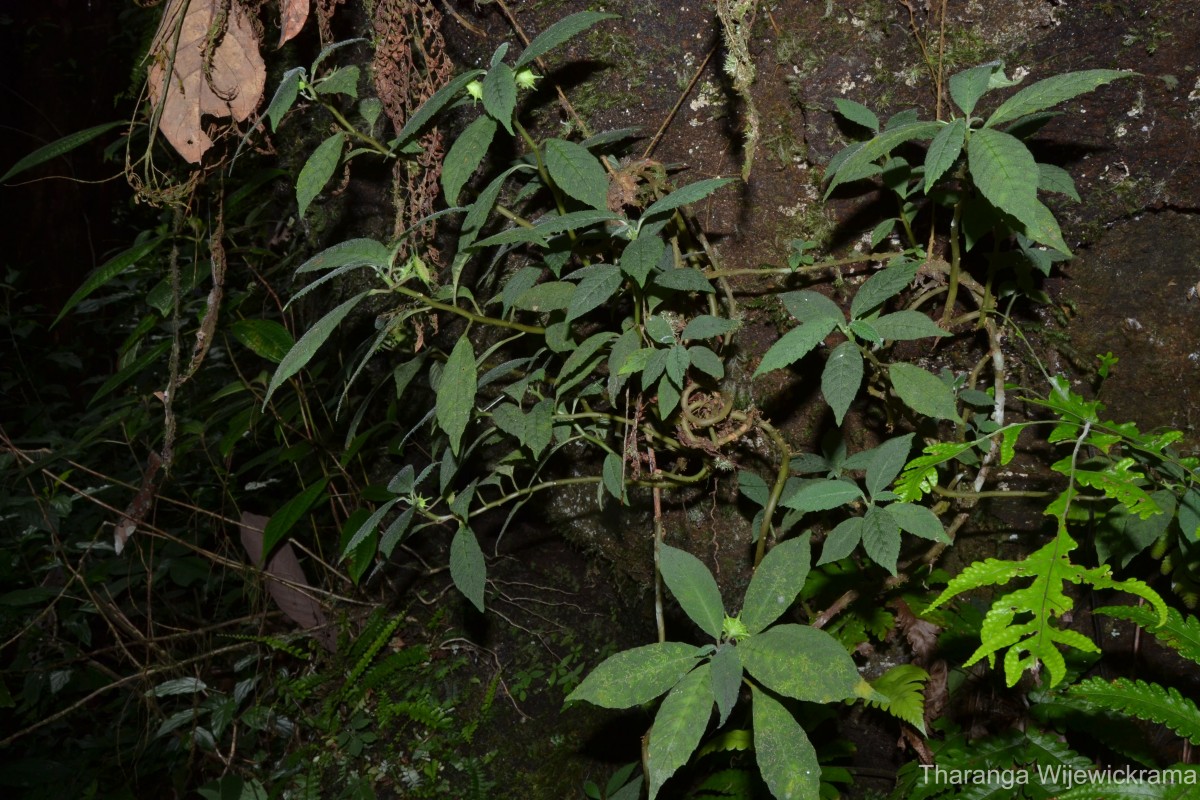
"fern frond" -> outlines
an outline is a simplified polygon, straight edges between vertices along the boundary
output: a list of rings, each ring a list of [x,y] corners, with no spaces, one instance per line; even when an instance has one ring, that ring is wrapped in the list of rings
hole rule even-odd
[[[1190,700],[1184,697],[1173,687],[1164,687],[1158,684],[1124,678],[1118,678],[1110,682],[1100,678],[1091,678],[1068,688],[1067,697],[1078,699],[1091,708],[1115,711],[1127,716],[1162,724],[1194,744],[1200,744],[1200,709]]]
[[[398,615],[388,619],[374,614],[354,646],[354,650],[357,654],[355,664],[347,678],[347,684],[352,684],[360,678],[383,647],[390,639],[402,620],[402,616]]]
[[[1131,621],[1153,634],[1160,643],[1175,650],[1182,656],[1195,663],[1200,664],[1200,620],[1190,615],[1185,618],[1179,611],[1173,608],[1168,608],[1166,622],[1159,626],[1158,616],[1147,606],[1107,606],[1095,609],[1094,613],[1101,614],[1109,617]]]
[[[1005,650],[1004,662],[1006,681],[1009,686],[1014,686],[1025,670],[1035,670],[1040,662],[1045,665],[1050,675],[1050,687],[1059,684],[1066,675],[1065,662],[1056,645],[1062,645],[1089,652],[1097,652],[1098,648],[1091,640],[1077,632],[1056,627],[1053,621],[1073,608],[1073,600],[1063,591],[1066,583],[1085,584],[1101,589],[1118,589],[1144,598],[1153,605],[1161,622],[1166,620],[1167,610],[1165,602],[1143,582],[1135,580],[1115,581],[1107,564],[1090,569],[1071,563],[1069,555],[1077,546],[1060,518],[1058,534],[1053,541],[1021,561],[990,559],[973,564],[953,579],[928,609],[934,609],[960,593],[985,586],[1003,585],[1016,578],[1031,579],[1030,586],[1012,591],[995,600],[980,629],[981,645],[963,666],[969,666],[986,657],[993,668],[996,654]]]
[[[1159,783],[1148,783],[1129,781],[1100,781],[1081,784],[1057,796],[1056,800],[1192,800],[1196,793],[1196,787],[1200,782],[1200,766],[1187,764],[1177,764],[1154,772],[1164,780]]]
[[[912,664],[903,664],[892,668],[871,683],[880,694],[887,696],[887,701],[867,701],[868,705],[879,708],[912,725],[925,736],[923,683],[930,677],[925,670]]]

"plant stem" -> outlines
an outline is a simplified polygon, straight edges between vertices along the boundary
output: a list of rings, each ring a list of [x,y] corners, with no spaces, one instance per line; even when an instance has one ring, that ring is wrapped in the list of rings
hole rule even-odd
[[[954,211],[950,226],[950,237],[951,257],[949,275],[949,285],[942,320],[942,327],[946,329],[954,311],[960,278],[961,264],[961,222],[965,198],[960,197],[954,207]]]
[[[779,453],[780,461],[775,481],[764,509],[764,516],[757,544],[754,565],[756,570],[765,555],[766,542],[774,513],[790,472],[790,464],[791,450],[787,443],[777,429],[765,421],[759,420],[758,425],[771,439]]]
[[[432,308],[455,314],[476,323],[506,328],[523,332],[541,335],[545,335],[545,328],[482,315],[473,312],[456,306],[438,301],[428,296],[399,284],[391,290],[417,300]]]

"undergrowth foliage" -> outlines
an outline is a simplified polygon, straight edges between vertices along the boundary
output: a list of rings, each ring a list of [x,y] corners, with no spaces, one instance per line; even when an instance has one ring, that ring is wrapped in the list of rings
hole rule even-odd
[[[211,227],[178,212],[100,268],[57,315],[87,311],[100,290],[147,290],[131,267],[154,258],[170,275],[144,292],[150,310],[126,331],[119,371],[97,388],[83,420],[92,433],[73,440],[47,428],[23,443],[5,439],[3,513],[21,526],[3,569],[38,576],[1,598],[7,656],[0,705],[16,706],[27,736],[56,721],[57,695],[83,707],[111,669],[77,667],[91,646],[89,616],[119,593],[157,585],[230,617],[243,598],[212,564],[262,578],[283,615],[318,639],[226,631],[175,653],[168,666],[142,667],[151,747],[182,785],[187,757],[201,751],[231,765],[236,743],[275,763],[273,794],[366,796],[379,775],[354,768],[363,753],[382,746],[411,796],[488,796],[490,754],[453,761],[453,748],[469,748],[503,686],[497,676],[465,715],[437,688],[450,672],[425,647],[394,645],[403,617],[375,611],[339,638],[311,594],[345,574],[350,595],[378,582],[402,548],[416,541],[442,542],[452,583],[479,614],[495,595],[480,525],[503,518],[498,537],[534,497],[589,486],[598,505],[651,508],[658,641],[616,653],[595,666],[565,699],[620,710],[659,702],[640,763],[585,791],[592,797],[722,796],[831,797],[848,778],[839,748],[814,746],[813,729],[855,701],[891,714],[912,742],[942,736],[923,756],[944,769],[1085,768],[1091,763],[1054,736],[1054,709],[1148,719],[1200,743],[1196,706],[1176,689],[1145,681],[1081,677],[1080,659],[1100,653],[1099,643],[1069,624],[1081,589],[1123,591],[1148,605],[1100,609],[1148,630],[1195,662],[1200,633],[1142,579],[1115,576],[1144,550],[1161,559],[1179,594],[1193,602],[1200,523],[1200,461],[1177,454],[1178,432],[1148,432],[1102,419],[1103,408],[1051,374],[1042,387],[1012,385],[1004,340],[1021,338],[1009,311],[1040,296],[1035,280],[1071,254],[1044,193],[1080,200],[1068,171],[1036,160],[1026,142],[1068,100],[1134,74],[1098,69],[1052,76],[1018,89],[998,61],[950,77],[951,119],[922,120],[914,109],[884,120],[853,99],[834,100],[836,111],[864,135],[827,164],[827,195],[870,180],[892,193],[897,211],[869,234],[873,252],[819,261],[812,241],[796,240],[785,267],[727,271],[688,210],[734,184],[727,176],[686,181],[660,162],[622,157],[637,131],[615,130],[573,138],[543,135],[527,122],[542,57],[614,16],[589,10],[557,21],[519,50],[502,43],[484,66],[450,77],[441,61],[430,64],[425,102],[411,106],[390,139],[379,133],[382,102],[358,96],[357,41],[328,44],[312,62],[285,70],[262,117],[261,134],[286,132],[304,106],[321,115],[322,134],[294,173],[295,217],[311,219],[362,159],[385,162],[420,191],[389,238],[351,237],[275,268],[296,279],[286,304],[269,283],[226,286],[225,263],[233,254],[267,269],[253,191],[278,176],[266,168],[216,206]],[[730,279],[745,272],[788,277],[785,331],[756,364],[756,379],[822,353],[819,386],[836,428],[820,453],[805,452],[732,386],[730,364],[747,314]],[[998,467],[1010,463],[1020,437],[1044,436],[1063,482],[1046,503],[1054,533],[1023,558],[978,560],[953,577],[933,569]],[[958,669],[1001,656],[1007,685],[1032,691],[1047,726],[976,742],[925,708],[935,627],[954,617],[973,641]],[[665,543],[661,499],[676,490],[733,485],[753,513],[753,575],[737,608],[698,556]],[[173,535],[168,513],[153,522],[164,549],[138,562],[126,551],[160,489],[159,469],[185,490],[184,509],[242,523],[249,568],[214,542]],[[107,456],[118,431],[126,442],[154,442],[153,459],[120,481],[136,494],[111,535],[98,535],[108,509],[85,502],[113,485],[90,465]],[[901,357],[897,342],[935,343],[978,334],[986,349],[974,371],[956,372]],[[841,626],[814,610],[813,597],[851,575],[857,596],[887,598],[898,614],[877,609]],[[865,679],[851,652],[900,627],[922,660]],[[833,265],[866,274],[846,308],[812,287]],[[244,767],[204,786],[205,796],[260,795],[270,781]],[[849,452],[851,409],[872,407],[887,426],[877,445]],[[955,788],[925,781],[916,762],[902,769],[897,797],[951,797]],[[225,488],[281,484],[268,522],[246,533],[251,491]],[[1103,797],[1056,778],[1023,797]],[[667,592],[698,630],[666,632]],[[330,352],[366,319],[375,330],[346,357]],[[995,586],[981,618],[956,597]],[[421,742],[408,749],[380,738],[393,723]],[[190,365],[179,334],[188,319],[200,318]],[[1085,525],[1094,525],[1095,567],[1079,557]],[[1010,420],[1014,394],[1045,418]],[[288,749],[300,726],[326,751]],[[121,394],[166,385],[153,407]],[[330,519],[340,528],[336,545],[313,532]],[[288,329],[299,308],[315,308],[316,321]],[[194,374],[206,393],[177,406]],[[227,253],[223,242],[243,233],[256,243]],[[57,145],[67,149],[105,132],[94,128]],[[446,207],[429,210],[434,171]],[[946,583],[932,598],[912,587]],[[209,276],[206,298],[188,294]]]

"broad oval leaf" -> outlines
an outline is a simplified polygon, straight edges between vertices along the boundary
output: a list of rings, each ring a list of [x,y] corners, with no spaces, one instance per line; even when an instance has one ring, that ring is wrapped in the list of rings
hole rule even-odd
[[[618,652],[598,665],[564,701],[564,705],[581,701],[608,708],[627,708],[649,702],[677,684],[696,664],[704,649],[678,642],[661,642]]]
[[[646,763],[649,785],[649,800],[654,800],[662,786],[680,767],[687,763],[705,733],[712,712],[713,700],[709,664],[704,664],[687,675],[670,691],[655,717],[655,721],[648,735]]]
[[[303,217],[312,200],[320,193],[335,171],[340,160],[345,140],[345,134],[339,131],[323,141],[311,155],[301,170],[296,183],[296,194],[298,205],[298,216]]]
[[[719,639],[722,631],[725,613],[718,586],[710,571],[699,559],[690,553],[664,544],[661,549],[660,558],[661,573],[664,581],[686,614],[704,631],[715,639]]]
[[[897,295],[911,284],[915,277],[920,264],[914,260],[902,258],[896,258],[885,268],[872,275],[857,291],[851,303],[850,316],[856,319],[865,317],[884,303]]]
[[[965,115],[971,115],[978,101],[990,86],[993,73],[1003,69],[1003,62],[996,61],[971,68],[951,76],[949,83],[950,94],[955,103]]]
[[[451,544],[450,557],[450,571],[453,582],[458,589],[480,612],[484,612],[484,599],[486,580],[486,566],[483,553],[473,532],[465,526],[460,526]]]
[[[804,357],[824,339],[837,325],[838,320],[831,317],[823,317],[802,324],[789,331],[767,350],[754,374],[756,377],[776,369],[785,368]]]
[[[947,125],[934,137],[926,154],[924,190],[927,195],[935,183],[956,161],[962,150],[967,128],[966,119],[959,118]]]
[[[738,617],[752,635],[759,633],[781,616],[795,600],[807,579],[811,562],[811,545],[809,533],[784,541],[774,546],[766,555],[755,571],[746,592],[743,609]],[[751,474],[742,471],[739,476]]]
[[[274,320],[258,319],[242,319],[230,325],[229,332],[238,341],[257,355],[276,364],[280,363],[294,344],[293,338],[284,326]]]
[[[567,16],[553,24],[533,39],[515,62],[515,66],[519,68],[530,63],[535,59],[601,21],[618,18],[618,14],[584,11]]]
[[[716,291],[701,271],[693,268],[669,269],[654,275],[654,285],[677,291],[691,291],[709,293]]]
[[[836,97],[833,101],[839,113],[848,120],[864,127],[875,133],[879,131],[880,123],[876,114],[865,106],[855,101]]]
[[[567,308],[571,305],[571,300],[577,288],[575,284],[565,281],[551,281],[546,283],[536,285],[521,293],[512,304],[515,309],[537,312],[547,312]]]
[[[841,425],[848,408],[856,397],[864,375],[864,362],[858,345],[852,341],[846,341],[841,344],[831,353],[822,373],[821,388],[826,401],[834,412],[836,424]]]
[[[740,325],[737,321],[709,315],[699,315],[690,320],[681,334],[682,340],[708,339],[727,334],[735,329]]]
[[[1001,131],[986,128],[973,133],[968,146],[968,162],[973,181],[983,195],[993,206],[1028,224],[1031,206],[1037,202],[1036,193],[1039,177],[1037,165],[1030,151],[1019,139]]]
[[[477,377],[474,351],[468,337],[462,336],[455,345],[441,373],[437,389],[436,402],[436,418],[440,427],[448,435],[451,451],[456,457],[459,453],[461,438],[468,424],[474,405],[477,389]]]
[[[648,277],[661,259],[665,251],[666,245],[660,237],[652,235],[640,236],[625,246],[619,260],[620,267],[624,273],[637,283],[639,287],[644,286]]]
[[[807,512],[829,510],[862,498],[862,492],[856,484],[848,480],[836,480],[815,479],[803,482],[793,493],[781,501],[780,506]]]
[[[893,341],[912,340],[929,337],[943,337],[951,335],[941,328],[927,316],[918,311],[908,309],[877,317],[871,323],[875,330],[884,340]]]
[[[1037,166],[1039,172],[1038,189],[1045,191],[1062,194],[1077,202],[1081,201],[1072,177],[1068,171],[1058,166],[1039,162]]]
[[[737,701],[741,689],[743,672],[737,647],[728,642],[719,647],[709,663],[713,698],[717,705],[719,717],[718,726],[724,725]]]
[[[351,556],[368,537],[375,533],[382,519],[401,498],[393,498],[374,511],[359,527],[343,546],[341,557],[344,560]]]
[[[500,62],[493,65],[488,71],[482,82],[482,100],[485,111],[503,125],[509,133],[513,134],[512,124],[516,98],[516,86],[514,72],[506,63]]]
[[[598,210],[607,210],[608,182],[603,168],[597,158],[585,148],[573,142],[551,138],[544,145],[546,167],[553,181],[568,195]]]
[[[866,484],[869,493],[873,496],[888,488],[907,462],[914,434],[910,433],[903,436],[891,438],[874,449],[866,470]]]
[[[823,545],[821,556],[817,563],[818,566],[838,561],[849,556],[861,541],[863,529],[863,519],[859,517],[850,517],[837,525],[827,536]]]
[[[724,377],[724,365],[721,359],[709,348],[701,346],[693,346],[688,349],[691,364],[707,374],[719,380]]]
[[[946,543],[951,542],[940,520],[932,510],[923,506],[905,502],[897,502],[889,505],[884,508],[901,530],[925,539]]]
[[[446,202],[452,206],[456,205],[462,186],[467,182],[478,167],[491,144],[496,130],[496,121],[490,116],[482,115],[464,129],[447,152],[442,164],[441,181]]]
[[[1019,91],[999,106],[984,124],[986,129],[1040,111],[1052,108],[1060,103],[1113,81],[1136,76],[1136,72],[1105,69],[1097,69],[1062,74],[1039,81]]]
[[[915,365],[903,362],[898,362],[890,365],[888,369],[893,388],[900,399],[910,408],[920,414],[939,419],[958,421],[958,414],[953,391],[936,376]]]
[[[600,306],[612,297],[620,287],[624,278],[618,267],[611,265],[598,265],[579,282],[571,298],[567,311],[566,321],[570,322]]]
[[[755,679],[774,692],[800,700],[822,703],[834,702],[855,697],[857,687],[862,680],[851,657],[837,640],[822,630],[798,624],[782,624],[745,639],[738,645],[743,666]]]
[[[946,123],[932,121],[924,122],[917,121],[890,127],[857,148],[847,157],[838,164],[836,170],[827,171],[830,180],[824,196],[826,199],[837,186],[844,182],[857,179],[878,171],[878,167],[872,163],[892,151],[896,147],[905,142],[915,139],[934,137]]]
[[[861,533],[864,550],[871,559],[884,568],[892,575],[896,575],[896,564],[900,549],[900,529],[894,520],[879,506],[870,507],[863,518]]]
[[[802,290],[780,294],[780,299],[790,314],[803,324],[819,319],[831,319],[838,323],[844,321],[844,315],[840,307],[832,300],[824,295],[812,290]]]
[[[691,203],[696,202],[704,198],[733,181],[733,178],[712,178],[695,182],[679,189],[658,200],[645,210],[639,221],[639,227],[644,223],[648,222],[654,217]]]
[[[262,557],[264,564],[275,547],[320,498],[328,483],[328,477],[314,483],[289,500],[274,513],[264,526],[262,541]]]
[[[805,732],[786,708],[767,693],[754,686],[752,693],[755,756],[762,776],[773,796],[779,800],[819,800],[821,771],[814,748]]]
[[[368,266],[386,267],[391,261],[391,253],[388,248],[378,241],[370,238],[358,238],[340,242],[311,257],[296,270],[297,274],[349,266]]]
[[[334,329],[371,290],[360,293],[339,305],[324,316],[305,333],[288,352],[279,364],[272,378],[263,401],[264,408],[277,388],[285,381],[294,375],[309,362],[317,350],[328,338]]]

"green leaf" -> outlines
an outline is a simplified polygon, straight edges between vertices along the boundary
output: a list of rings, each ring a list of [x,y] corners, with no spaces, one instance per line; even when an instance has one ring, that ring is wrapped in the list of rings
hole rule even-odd
[[[535,458],[540,458],[542,454],[551,443],[553,434],[554,401],[550,398],[545,398],[534,405],[526,417],[526,443]]]
[[[500,61],[493,64],[484,78],[482,88],[482,98],[484,109],[505,127],[510,134],[514,134],[513,121],[516,99],[516,87],[514,71],[506,64]]]
[[[769,695],[756,687],[752,687],[754,742],[755,755],[760,772],[772,795],[779,800],[820,800],[820,780],[821,770],[815,750],[805,732],[785,707]]]
[[[758,634],[782,615],[792,604],[803,587],[809,573],[811,560],[811,546],[809,533],[784,541],[774,546],[766,555],[755,571],[746,592],[743,608],[739,617],[750,634]],[[741,472],[739,477],[751,473]]]
[[[575,284],[565,281],[550,281],[530,288],[519,295],[513,303],[514,309],[537,312],[546,312],[568,308],[577,288]]]
[[[890,218],[882,221],[875,226],[870,235],[870,246],[872,250],[878,247],[892,232],[898,219],[896,218]]]
[[[338,68],[316,83],[313,87],[316,93],[321,95],[342,94],[357,99],[358,95],[357,85],[360,77],[360,70],[358,66],[350,65]]]
[[[263,401],[263,408],[281,384],[294,375],[309,362],[317,350],[328,338],[334,329],[371,291],[367,290],[356,295],[338,306],[324,316],[308,330],[284,356],[272,377]]]
[[[105,381],[92,397],[88,404],[93,404],[128,382],[145,370],[149,365],[155,362],[164,355],[170,349],[171,341],[163,341],[150,348]]]
[[[283,325],[272,320],[260,319],[243,319],[236,321],[229,326],[230,335],[257,355],[276,364],[280,363],[287,353],[295,345],[291,335]]]
[[[893,388],[900,399],[913,410],[920,414],[938,419],[958,421],[958,414],[953,391],[936,376],[915,365],[903,362],[898,362],[890,365],[888,369]]]
[[[637,330],[631,327],[627,330],[615,341],[610,349],[607,367],[609,375],[607,390],[610,402],[616,407],[620,392],[627,379],[626,374],[622,372],[622,368],[627,362],[631,355],[639,349],[641,341]]]
[[[941,129],[933,139],[927,152],[924,164],[925,170],[924,191],[927,195],[939,178],[951,168],[961,153],[965,139],[967,124],[965,119],[958,118]]]
[[[950,77],[949,84],[950,94],[955,103],[965,115],[970,116],[980,98],[991,86],[992,75],[997,71],[1003,69],[1003,62],[993,62],[971,68]]]
[[[116,121],[95,126],[69,134],[39,148],[20,159],[0,177],[0,184],[29,169],[54,159],[71,151],[115,128],[129,125],[129,121]]]
[[[442,164],[441,181],[446,202],[452,206],[457,204],[460,191],[477,169],[493,140],[496,128],[496,122],[491,116],[481,115],[463,130],[447,152]]]
[[[701,346],[693,346],[687,349],[690,359],[690,363],[705,373],[719,380],[724,377],[724,365],[721,359],[709,348]]]
[[[448,437],[452,454],[458,455],[462,436],[470,419],[477,391],[477,377],[474,351],[468,337],[462,336],[457,341],[441,373],[436,396],[436,420]]]
[[[320,193],[335,171],[340,160],[345,140],[345,134],[339,131],[323,141],[311,155],[301,170],[296,183],[296,194],[298,205],[298,216],[303,217],[312,200]]]
[[[949,544],[950,541],[939,518],[929,508],[905,502],[890,503],[884,508],[901,530],[925,539]]]
[[[700,648],[679,642],[661,642],[619,652],[608,658],[595,668],[565,700],[564,705],[581,701],[608,708],[627,708],[649,702],[677,684],[695,665],[704,651]]]
[[[836,327],[838,320],[827,317],[823,317],[803,324],[789,331],[767,350],[754,374],[757,377],[773,370],[785,368],[804,357],[814,348]]]
[[[715,639],[720,639],[725,615],[722,600],[716,582],[708,568],[695,556],[685,551],[663,544],[660,555],[660,567],[663,580],[686,614],[704,631]]]
[[[839,113],[848,120],[868,129],[874,133],[878,133],[880,125],[877,115],[867,107],[855,101],[836,97],[833,101]]]
[[[602,331],[589,337],[574,350],[560,370],[558,383],[556,387],[556,396],[561,398],[572,388],[588,377],[603,358],[601,349],[617,337],[612,331]]]
[[[298,96],[300,82],[306,73],[303,67],[295,67],[285,72],[264,114],[268,118],[272,132],[277,132],[279,123],[293,105]]]
[[[863,519],[861,535],[865,551],[870,558],[894,576],[896,572],[896,564],[900,549],[900,529],[894,520],[881,507],[875,506],[868,509]]]
[[[712,711],[713,701],[709,664],[704,664],[685,676],[668,694],[655,717],[654,724],[647,735],[646,764],[649,787],[649,800],[654,800],[662,786],[676,771],[688,761],[706,731]]]
[[[711,293],[715,291],[708,279],[699,270],[692,268],[681,268],[668,270],[654,274],[654,285],[676,291],[689,291]]]
[[[677,387],[682,388],[687,369],[690,363],[690,354],[687,348],[676,344],[668,348],[665,366],[665,370],[672,383]]]
[[[790,314],[802,323],[806,323],[827,319],[839,323],[844,322],[844,315],[840,307],[828,297],[812,290],[802,290],[794,292],[790,292],[780,295],[780,299]]]
[[[849,407],[857,395],[864,373],[864,362],[858,345],[852,341],[846,341],[839,345],[830,355],[822,373],[821,388],[826,401],[834,412],[836,423],[840,426]]]
[[[742,667],[736,646],[727,642],[719,647],[710,662],[710,670],[713,698],[717,705],[719,717],[718,727],[724,725],[737,701],[742,683]]]
[[[486,575],[486,566],[483,553],[473,532],[462,524],[451,543],[450,558],[450,571],[453,582],[458,589],[480,612],[484,611]]]
[[[379,542],[378,551],[382,558],[387,559],[391,557],[395,547],[405,536],[415,515],[416,507],[411,505],[391,523],[385,531]]]
[[[818,566],[838,561],[850,555],[862,539],[864,524],[863,517],[850,517],[837,525],[827,536],[823,546],[821,558],[817,562]]]
[[[914,434],[909,433],[903,436],[892,438],[873,449],[866,471],[866,484],[869,493],[874,496],[888,488],[907,462]]]
[[[385,267],[390,264],[392,256],[388,248],[378,241],[370,238],[357,238],[340,242],[324,250],[305,261],[295,272],[299,274],[348,266],[368,266]]]
[[[972,179],[982,194],[993,206],[1028,224],[1033,204],[1037,202],[1036,191],[1039,175],[1036,162],[1027,147],[1018,139],[1004,132],[986,128],[973,133],[968,146],[968,161]]]
[[[341,559],[345,560],[352,555],[357,555],[356,552],[360,546],[376,533],[378,526],[382,519],[401,498],[393,498],[382,505],[368,516],[344,544],[342,548]]]
[[[781,501],[780,506],[807,512],[829,510],[863,498],[862,492],[853,481],[837,479],[833,480],[815,479],[802,482],[796,491]]]
[[[545,163],[552,180],[568,195],[598,210],[607,210],[608,181],[599,160],[583,147],[573,142],[552,138],[544,143]]]
[[[758,506],[764,508],[769,499],[770,490],[765,481],[758,475],[748,470],[743,469],[738,471],[739,492]]]
[[[865,317],[888,300],[894,297],[910,285],[915,278],[919,263],[908,259],[898,258],[892,261],[889,266],[872,275],[857,291],[851,303],[850,314],[852,318],[856,319]]]
[[[689,321],[680,337],[685,340],[709,339],[724,335],[737,329],[740,325],[736,321],[709,315],[698,315]]]
[[[934,137],[946,123],[932,121],[924,122],[917,121],[902,124],[886,129],[856,149],[847,157],[838,164],[836,170],[827,171],[829,183],[824,196],[826,200],[836,187],[844,182],[864,177],[876,160],[888,154],[896,147],[908,141]]]
[[[679,189],[658,200],[646,209],[639,220],[639,227],[649,221],[654,217],[688,204],[696,202],[704,198],[733,181],[733,178],[712,178],[695,182]]]
[[[481,249],[498,245],[528,242],[534,242],[547,247],[547,239],[551,236],[571,230],[579,230],[603,222],[620,219],[620,215],[607,211],[585,210],[560,215],[547,214],[535,222],[532,228],[518,226],[501,232],[478,242],[473,246]]]
[[[1033,84],[1019,91],[1003,103],[994,111],[985,124],[986,129],[1033,113],[1051,108],[1067,100],[1116,80],[1136,76],[1136,72],[1103,69],[1067,73],[1051,77]]]
[[[430,122],[434,116],[459,95],[467,84],[476,79],[484,72],[480,69],[474,69],[457,76],[437,91],[411,115],[397,136],[390,144],[393,151],[404,145],[418,134],[424,126]]]
[[[661,238],[655,235],[640,236],[625,246],[619,260],[621,270],[641,287],[645,286],[647,278],[659,262],[665,250],[666,245]]]
[[[263,528],[262,553],[263,563],[266,562],[276,545],[283,540],[295,525],[320,499],[328,483],[328,478],[324,478],[309,486],[289,500],[274,513]]]
[[[925,735],[923,683],[929,678],[928,673],[920,667],[912,664],[900,664],[890,669],[872,682],[875,691],[887,697],[886,701],[868,700],[868,705],[881,708],[899,719],[906,721]]]
[[[863,681],[851,657],[837,640],[824,631],[807,626],[794,624],[781,624],[743,640],[738,645],[743,667],[768,689],[791,698],[820,703],[834,702],[855,697]]]
[[[664,317],[660,315],[653,315],[646,320],[645,327],[647,336],[654,342],[660,344],[673,344],[675,340],[674,330],[670,322]]]
[[[884,340],[893,341],[901,341],[912,340],[929,337],[943,337],[951,335],[922,313],[914,310],[904,310],[897,312],[883,315],[871,321],[876,331]]]
[[[1046,191],[1065,195],[1077,202],[1081,201],[1073,180],[1069,172],[1062,168],[1051,164],[1038,163],[1038,189]]]
[[[65,303],[51,325],[52,328],[68,313],[96,290],[137,263],[141,258],[155,249],[165,239],[159,237],[135,245],[115,256],[99,267]]]
[[[620,270],[614,265],[601,264],[589,271],[581,281],[573,294],[567,310],[566,321],[571,322],[605,303],[618,291],[624,279]]]
[[[605,489],[622,504],[628,504],[624,479],[624,463],[622,458],[614,453],[608,453],[605,457],[602,470],[602,479]]]
[[[1119,677],[1110,681],[1097,677],[1085,680],[1067,689],[1067,697],[1081,701],[1089,710],[1102,709],[1143,720],[1147,720],[1164,725],[1193,744],[1200,744],[1200,710],[1190,699],[1183,697],[1175,687],[1164,687],[1156,683]]]
[[[583,11],[568,16],[554,23],[531,41],[515,62],[515,67],[519,68],[532,62],[537,58],[601,21],[618,18],[620,15],[591,11]]]

